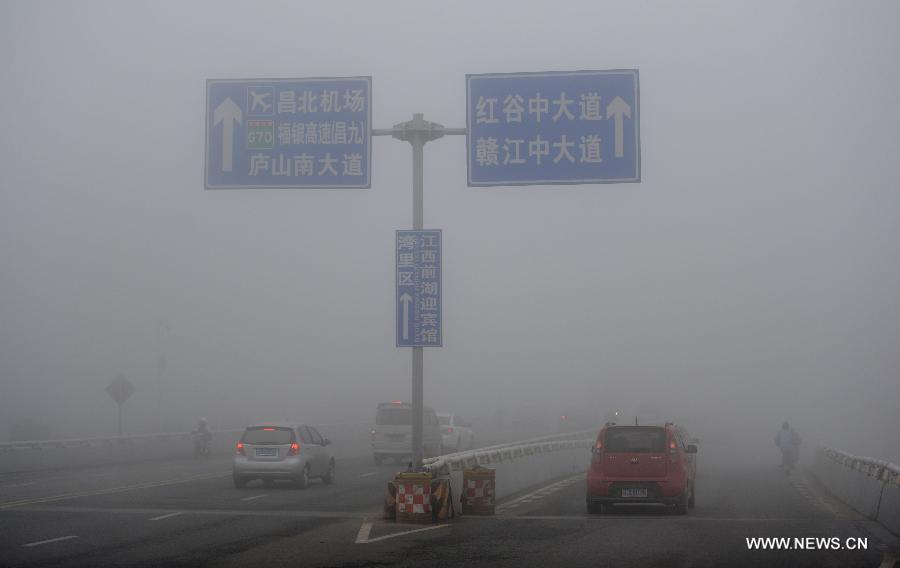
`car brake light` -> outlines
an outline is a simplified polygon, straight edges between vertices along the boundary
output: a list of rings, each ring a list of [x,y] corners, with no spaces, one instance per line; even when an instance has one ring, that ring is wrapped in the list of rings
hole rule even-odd
[[[300,447],[298,443],[294,442],[295,443],[291,443],[290,448],[288,452],[288,455],[298,455],[299,453]]]
[[[601,453],[603,449],[603,445],[602,440],[598,439],[592,449],[592,453],[596,454],[600,454]]]
[[[453,427],[447,427],[446,432],[450,434],[452,434],[454,430],[453,431]]]
[[[395,400],[391,402],[393,403],[391,404],[398,405],[402,404],[402,400]]]
[[[263,428],[264,431],[273,431],[276,429],[272,428]]]
[[[244,449],[244,445],[241,441],[236,444],[236,453],[240,455],[245,455]]]

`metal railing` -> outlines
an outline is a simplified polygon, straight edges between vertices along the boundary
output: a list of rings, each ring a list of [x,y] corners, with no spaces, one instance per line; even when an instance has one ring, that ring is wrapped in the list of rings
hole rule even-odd
[[[875,478],[886,483],[894,483],[900,485],[900,466],[886,461],[873,458],[856,456],[830,447],[824,446],[820,449],[828,459],[851,469]]]
[[[441,473],[506,461],[533,455],[558,451],[566,449],[591,447],[596,438],[597,430],[594,429],[543,437],[497,445],[439,456],[423,460],[423,466],[429,471]]]

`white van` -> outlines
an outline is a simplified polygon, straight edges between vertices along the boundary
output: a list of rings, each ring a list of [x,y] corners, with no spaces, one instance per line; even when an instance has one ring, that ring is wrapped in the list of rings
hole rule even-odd
[[[379,403],[376,415],[375,425],[371,432],[371,442],[376,465],[380,465],[385,458],[393,458],[398,464],[412,457],[412,408],[410,403],[399,401],[394,401],[386,403]],[[442,438],[439,422],[436,413],[432,408],[425,406],[423,410],[423,457],[431,457],[440,455]]]

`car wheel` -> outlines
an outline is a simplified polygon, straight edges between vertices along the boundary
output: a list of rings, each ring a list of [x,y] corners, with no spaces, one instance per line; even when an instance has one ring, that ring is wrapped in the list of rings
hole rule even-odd
[[[233,480],[235,488],[236,488],[240,489],[245,487],[247,483],[247,479],[234,475]]]
[[[602,503],[599,503],[588,500],[587,503],[587,513],[592,515],[597,514],[601,514],[605,511]]]
[[[335,463],[332,459],[329,464],[329,468],[327,473],[322,477],[322,480],[325,485],[330,485],[334,482],[335,476]]]
[[[302,489],[306,489],[309,485],[309,470],[308,466],[303,468],[302,472],[296,477],[295,481],[297,488]]]
[[[680,497],[675,507],[675,513],[679,515],[686,515],[688,508],[688,493],[686,490]]]
[[[695,497],[696,487],[695,483],[693,484],[692,484],[690,496],[687,504],[689,509],[690,507],[691,509],[695,507]]]

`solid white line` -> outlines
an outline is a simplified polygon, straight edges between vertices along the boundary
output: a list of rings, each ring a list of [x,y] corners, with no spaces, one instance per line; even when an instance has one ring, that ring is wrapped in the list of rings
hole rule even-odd
[[[251,497],[242,498],[241,501],[251,501],[257,499],[263,498],[268,496],[268,494],[259,494],[261,495],[249,496]]]
[[[374,472],[370,472],[362,474],[359,475],[360,478],[367,477],[374,475],[375,475],[379,472],[375,471]]]
[[[180,512],[175,512],[155,517],[148,519],[148,520],[152,521],[156,521],[165,519],[184,514],[183,512],[179,511]]]
[[[78,536],[74,535],[59,537],[57,538],[40,541],[30,543],[22,545],[25,547],[33,547],[46,544],[78,538]]]
[[[365,540],[358,543],[363,544],[376,542],[410,534],[433,530],[450,526],[447,524],[442,524],[444,525],[439,525],[416,529],[387,535]]]
[[[368,538],[372,528],[373,523],[367,519],[365,519],[359,529],[355,542],[357,544],[368,542]]]

